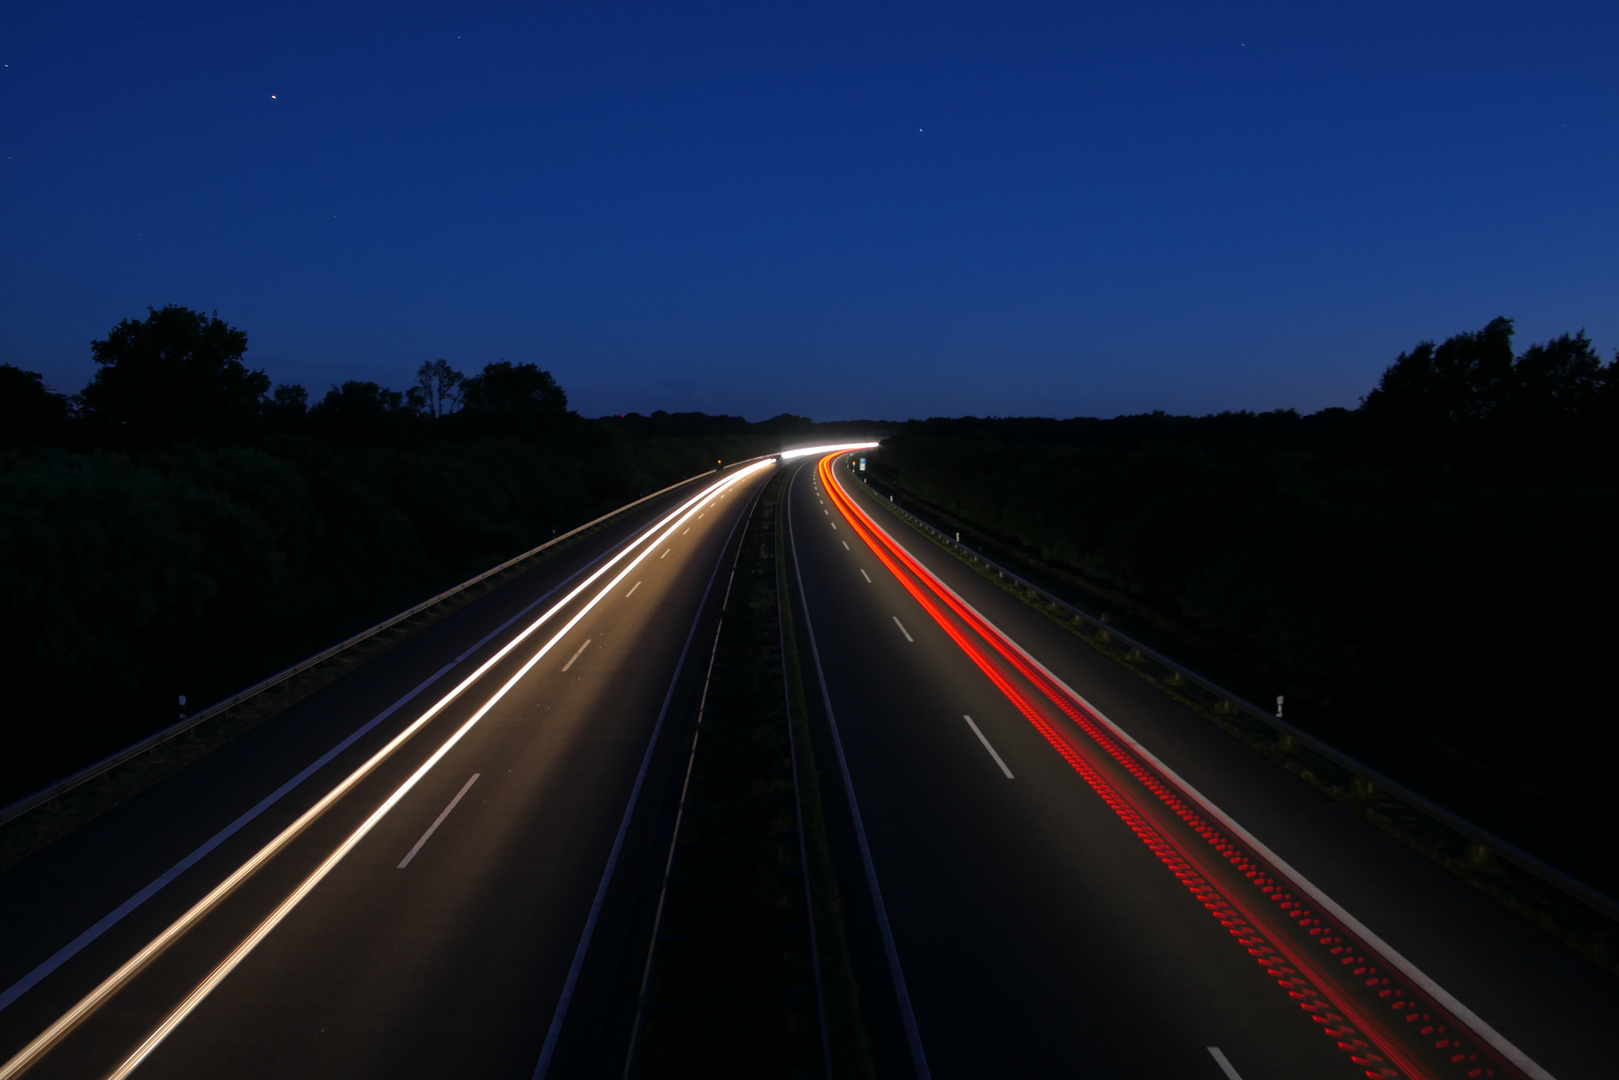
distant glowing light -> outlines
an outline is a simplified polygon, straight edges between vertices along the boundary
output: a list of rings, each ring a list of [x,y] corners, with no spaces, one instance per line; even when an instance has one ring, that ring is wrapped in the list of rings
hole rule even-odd
[[[798,448],[781,452],[777,457],[784,461],[814,454],[822,454],[873,448],[877,447],[878,443],[873,441],[855,443],[826,445]]]

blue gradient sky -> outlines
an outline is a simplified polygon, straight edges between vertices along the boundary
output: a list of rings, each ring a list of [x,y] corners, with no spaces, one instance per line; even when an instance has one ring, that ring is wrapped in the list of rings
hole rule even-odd
[[[360,5],[6,4],[0,27],[0,360],[43,371],[57,389],[76,391],[89,376],[88,342],[120,319],[169,302],[213,310],[251,335],[250,363],[317,392],[347,377],[404,386],[420,361],[442,356],[466,370],[500,357],[549,367],[586,415],[659,408],[826,418],[978,413],[1063,415],[1353,405],[1401,348],[1512,315],[1524,342],[1584,326],[1606,355],[1619,343],[1619,5],[1587,4],[680,4]]]

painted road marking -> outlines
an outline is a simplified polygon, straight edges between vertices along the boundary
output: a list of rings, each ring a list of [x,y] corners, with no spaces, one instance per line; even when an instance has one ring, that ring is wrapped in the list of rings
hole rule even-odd
[[[625,598],[629,598],[639,587],[642,582],[638,580],[628,593],[625,594]]]
[[[690,527],[683,530],[681,535],[687,535],[690,531]]]
[[[865,579],[869,583],[873,583],[873,582],[868,573],[861,567],[860,571]]]
[[[248,810],[168,870],[58,951],[0,994],[0,1010],[8,1006],[176,878],[203,858],[337,756],[450,671],[454,665],[446,664],[440,669]]]
[[[670,533],[690,511],[688,503],[630,542],[562,600],[538,618],[347,777],[147,945],[0,1068],[0,1076],[11,1077],[32,1065],[84,1018],[106,1002],[168,946],[181,937],[306,828],[371,773],[411,737],[589,586],[634,552],[654,532],[668,523]],[[177,1007],[109,1077],[123,1080],[173,1031],[373,828],[416,783],[580,621],[650,553],[649,545],[576,614],[492,697],[413,774],[388,799]],[[762,463],[740,471],[727,485],[766,465]]]
[[[991,628],[996,635],[1142,758],[1189,798],[1309,896],[1348,931],[1357,936],[1407,978],[1502,1055],[1534,1080],[1553,1080],[1552,1075],[1393,948],[1189,783],[1010,637],[917,560],[884,526],[868,519],[868,523],[886,539],[886,543],[927,574],[936,593],[950,596],[977,620]]]
[[[669,553],[671,549],[666,549],[659,556],[660,560],[666,557]]]
[[[905,637],[908,642],[914,642],[914,639],[900,621],[897,615],[893,616],[893,620]]]
[[[1207,1049],[1228,1080],[1243,1080],[1218,1047],[1207,1047]]]
[[[847,542],[848,541],[841,541],[846,550],[851,550]]]
[[[588,646],[592,639],[587,639],[570,658],[561,670],[564,672],[568,671],[574,663]]]
[[[1012,779],[1014,775],[970,716],[963,713],[964,719],[1007,778]],[[1219,1053],[1215,1049],[1211,1052]]]
[[[830,526],[831,524],[832,529],[836,530],[837,528],[836,522],[829,522]]]
[[[412,860],[480,776],[482,774],[474,773],[466,783],[437,817],[397,866],[398,869],[404,869]]]

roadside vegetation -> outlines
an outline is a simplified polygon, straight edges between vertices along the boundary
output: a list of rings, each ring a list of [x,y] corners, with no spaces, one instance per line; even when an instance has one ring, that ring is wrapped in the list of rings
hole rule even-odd
[[[1619,756],[1606,677],[1615,640],[1611,617],[1619,586],[1619,361],[1603,364],[1583,335],[1567,335],[1514,354],[1511,321],[1499,318],[1481,330],[1400,355],[1358,409],[1184,417],[1155,414],[1106,420],[982,419],[932,420],[907,424],[872,456],[877,482],[971,544],[1264,707],[1284,694],[1286,719],[1613,895],[1619,882],[1596,841],[1619,822],[1605,789]]]
[[[753,425],[738,417],[659,413],[592,420],[575,414],[552,376],[534,364],[500,361],[464,375],[442,359],[419,364],[416,383],[401,392],[366,381],[337,385],[313,403],[303,386],[277,385],[244,363],[248,336],[215,316],[171,306],[119,324],[91,347],[98,371],[73,397],[53,392],[35,372],[0,363],[0,583],[6,639],[0,662],[8,697],[0,724],[9,751],[0,757],[1,806],[432,594],[629,500],[726,462],[776,450],[784,439],[807,437],[817,426],[791,415]]]

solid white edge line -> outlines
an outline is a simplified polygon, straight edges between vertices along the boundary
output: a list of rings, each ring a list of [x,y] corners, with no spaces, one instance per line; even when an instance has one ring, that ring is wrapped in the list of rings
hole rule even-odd
[[[963,718],[1004,774],[1007,779],[1014,778],[1011,771],[983,733],[979,728],[970,715],[963,714]]]
[[[1469,1027],[1501,1054],[1535,1080],[1556,1080],[1552,1075],[1342,907],[1154,755],[1093,704],[1087,700],[941,580],[872,516],[869,520],[925,571],[933,581],[999,634],[1003,640],[1094,715],[1119,738],[1134,749],[1208,812],[1285,874],[1324,909],[1381,954],[1403,974]]]
[[[625,595],[626,599],[632,596],[642,583],[639,579]]]
[[[160,1023],[106,1080],[121,1080],[131,1074],[162,1042],[346,856],[418,782],[518,684],[559,641],[649,555],[654,545],[649,545],[584,606],[408,778],[220,964]],[[774,465],[769,460],[739,471],[721,484],[727,487],[762,467]],[[690,515],[690,511],[664,533],[664,539]]]
[[[897,615],[893,615],[893,620],[908,642],[914,643],[914,638],[903,625]]]
[[[712,572],[677,662],[663,703],[650,735],[644,756],[577,945],[531,1079],[544,1080],[550,1066],[593,935],[620,852],[631,823],[659,736],[700,621],[723,561],[723,555],[740,524],[740,518],[728,537]]]
[[[720,604],[711,651],[693,723],[692,741],[679,794],[674,805],[676,809],[669,848],[665,859],[658,901],[650,924],[655,930],[661,926],[669,891],[669,881],[675,858],[691,781],[694,771],[710,685],[729,600],[742,549],[739,543]],[[656,954],[656,939],[649,943],[636,996],[639,1005],[630,1035],[623,1075],[628,1076],[634,1072],[646,1016],[646,992]],[[759,502],[755,499],[741,525],[744,532]]]
[[[139,972],[171,943],[185,933],[261,866],[277,854],[309,825],[375,769],[426,724],[541,626],[614,566],[671,522],[670,532],[688,518],[694,507],[708,494],[705,490],[623,545],[620,551],[482,664],[477,669],[386,744],[361,766],[341,781],[297,819],[104,980],[0,1067],[0,1080],[7,1080],[20,1074]],[[756,470],[774,464],[774,459],[768,459],[739,471],[721,483],[727,485]],[[648,543],[642,552],[607,588],[612,588],[656,546]],[[605,593],[605,589],[565,626],[558,636],[566,633]],[[519,673],[518,678],[551,648],[549,644]],[[194,1002],[186,1008],[186,1012],[207,995],[205,990]],[[468,725],[481,718],[486,706]],[[327,869],[315,871],[323,877]],[[153,1041],[145,1054],[157,1045]],[[370,824],[361,828],[369,831]],[[182,1013],[174,1022],[184,1018]]]
[[[189,869],[325,765],[453,669],[454,664],[446,664],[230,823],[133,896],[34,968],[0,995],[0,1009],[3,1009],[36,985],[148,899]]]
[[[450,801],[399,863],[395,869],[404,869],[436,831],[482,774],[474,772],[470,778]]]
[[[593,639],[587,638],[563,666],[561,672],[567,672],[588,646]]]
[[[833,743],[882,940],[918,1080],[931,1080],[931,1074],[879,884],[869,843],[864,826],[819,654],[798,559],[791,501],[792,486],[801,472],[801,468],[792,475],[788,488],[786,519],[800,606],[805,614],[805,627]]]
[[[214,835],[122,904],[38,965],[0,994],[0,1010],[4,1009],[116,924],[328,763],[514,623],[604,558],[605,554],[588,561],[485,635],[455,658],[397,700]]]
[[[1222,1051],[1217,1047],[1210,1046],[1206,1048],[1208,1052],[1222,1071],[1228,1080],[1243,1080],[1239,1074],[1231,1064]]]
[[[511,691],[546,654],[605,597],[654,549],[650,544],[582,608],[405,781],[223,961],[137,1047],[105,1080],[121,1080],[131,1074],[166,1038],[344,858],[421,779],[500,701]],[[732,485],[759,468],[774,465],[767,461],[737,472],[720,486]],[[691,510],[668,528],[664,538],[689,517]]]

